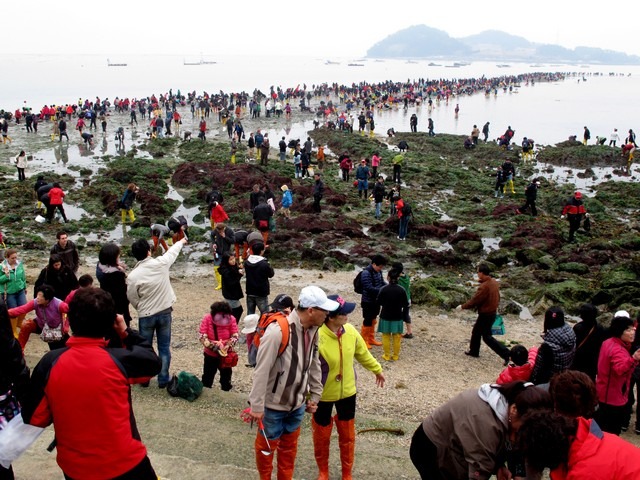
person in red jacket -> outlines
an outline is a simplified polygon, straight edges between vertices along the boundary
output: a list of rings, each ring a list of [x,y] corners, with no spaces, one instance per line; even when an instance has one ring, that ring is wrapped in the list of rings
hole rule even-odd
[[[595,421],[582,418],[570,418],[559,414],[546,411],[534,411],[525,417],[518,433],[518,445],[522,449],[531,473],[542,473],[544,468],[551,468],[550,476],[552,480],[628,480],[640,478],[640,449],[614,435],[603,432]]]
[[[563,219],[567,216],[569,223],[569,236],[568,241],[573,243],[575,233],[579,228],[583,218],[583,216],[588,218],[588,213],[587,213],[582,200],[582,192],[576,191],[571,199],[570,198],[564,207],[560,218]]]
[[[59,211],[65,223],[69,222],[68,221],[64,209],[63,204],[63,200],[65,196],[64,191],[60,187],[59,183],[53,183],[53,188],[49,192],[49,198],[50,202],[47,211],[47,222],[51,223],[56,209]]]
[[[137,333],[127,328],[123,317],[116,314],[115,306],[110,294],[98,288],[87,288],[78,290],[69,306],[68,318],[73,334],[66,347],[49,352],[40,361],[34,369],[30,386],[23,403],[22,415],[24,422],[43,428],[53,423],[56,436],[57,462],[67,479],[86,479],[157,480],[157,476],[150,462],[136,426],[131,401],[131,384],[146,382],[160,371],[161,361],[149,343]],[[109,348],[106,339],[114,330],[122,340],[124,348]]]
[[[504,384],[514,381],[529,381],[537,353],[538,348],[534,347],[529,351],[522,345],[515,345],[510,349],[509,356],[510,363],[499,375],[495,383]]]

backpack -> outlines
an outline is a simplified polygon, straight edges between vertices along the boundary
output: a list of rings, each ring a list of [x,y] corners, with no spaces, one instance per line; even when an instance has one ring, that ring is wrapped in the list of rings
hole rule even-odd
[[[200,395],[202,393],[203,387],[202,381],[194,375],[185,371],[181,371],[177,376],[174,374],[167,385],[167,390],[170,395],[174,397],[180,397],[192,402],[196,400]]]
[[[410,205],[405,203],[401,211],[403,216],[410,216],[412,213],[412,209]]]
[[[353,281],[353,284],[355,293],[359,294],[363,294],[362,273],[364,271],[360,271],[356,276]]]
[[[282,340],[278,350],[278,356],[281,356],[289,343],[289,334],[290,336],[289,323],[287,317],[284,313],[278,311],[274,312],[266,312],[262,314],[258,322],[254,335],[253,344],[259,349],[261,339],[264,335],[268,326],[277,321],[282,332]]]
[[[167,225],[167,226],[171,231],[175,233],[179,232],[182,226],[183,225],[187,225],[187,221],[185,217],[181,215],[181,216],[176,217],[172,217],[168,220]]]

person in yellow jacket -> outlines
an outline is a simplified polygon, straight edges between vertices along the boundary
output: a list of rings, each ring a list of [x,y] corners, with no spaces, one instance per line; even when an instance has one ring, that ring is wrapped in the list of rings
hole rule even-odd
[[[351,480],[355,451],[356,374],[354,368],[355,359],[365,368],[375,374],[376,384],[380,387],[384,386],[385,380],[380,363],[372,356],[364,340],[355,328],[348,321],[348,316],[356,307],[355,303],[347,302],[339,295],[329,295],[328,298],[339,303],[341,307],[329,313],[325,322],[320,328],[318,346],[322,371],[323,392],[317,409],[312,418],[314,452],[319,471],[318,480],[329,480],[329,461],[330,439],[334,421],[338,430],[339,446],[343,480]],[[332,415],[334,404],[337,413],[333,418]]]

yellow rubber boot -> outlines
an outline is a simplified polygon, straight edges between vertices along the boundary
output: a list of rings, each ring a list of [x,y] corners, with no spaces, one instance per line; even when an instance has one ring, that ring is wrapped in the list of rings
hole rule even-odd
[[[393,334],[393,351],[392,360],[397,361],[399,358],[399,354],[401,349],[402,335],[400,334]]]
[[[214,273],[217,283],[217,287],[216,285],[215,290],[221,290],[222,288],[221,279],[221,275],[219,272],[219,268],[218,266],[214,266]]]
[[[130,221],[132,224],[135,220],[135,217],[133,209],[129,209],[128,211],[129,219],[130,217]]]
[[[382,340],[383,352],[382,358],[387,361],[391,361],[391,334],[382,333]]]
[[[126,224],[127,223],[126,220],[127,212],[125,210],[121,210],[121,214],[122,224]]]

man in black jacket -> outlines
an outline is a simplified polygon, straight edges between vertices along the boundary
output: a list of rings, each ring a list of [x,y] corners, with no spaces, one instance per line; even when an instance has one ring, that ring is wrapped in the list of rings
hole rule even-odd
[[[530,206],[531,208],[531,215],[535,217],[537,214],[536,204],[537,192],[540,182],[535,180],[529,184],[525,190],[526,203],[520,208],[516,209],[516,213],[519,214],[525,213]]]
[[[244,265],[245,269],[246,283],[245,293],[246,291],[247,315],[255,314],[256,306],[261,314],[268,311],[268,296],[270,292],[270,286],[269,279],[274,276],[274,270],[266,258],[262,256],[264,249],[264,244],[258,243],[251,247],[252,254],[247,259]]]

